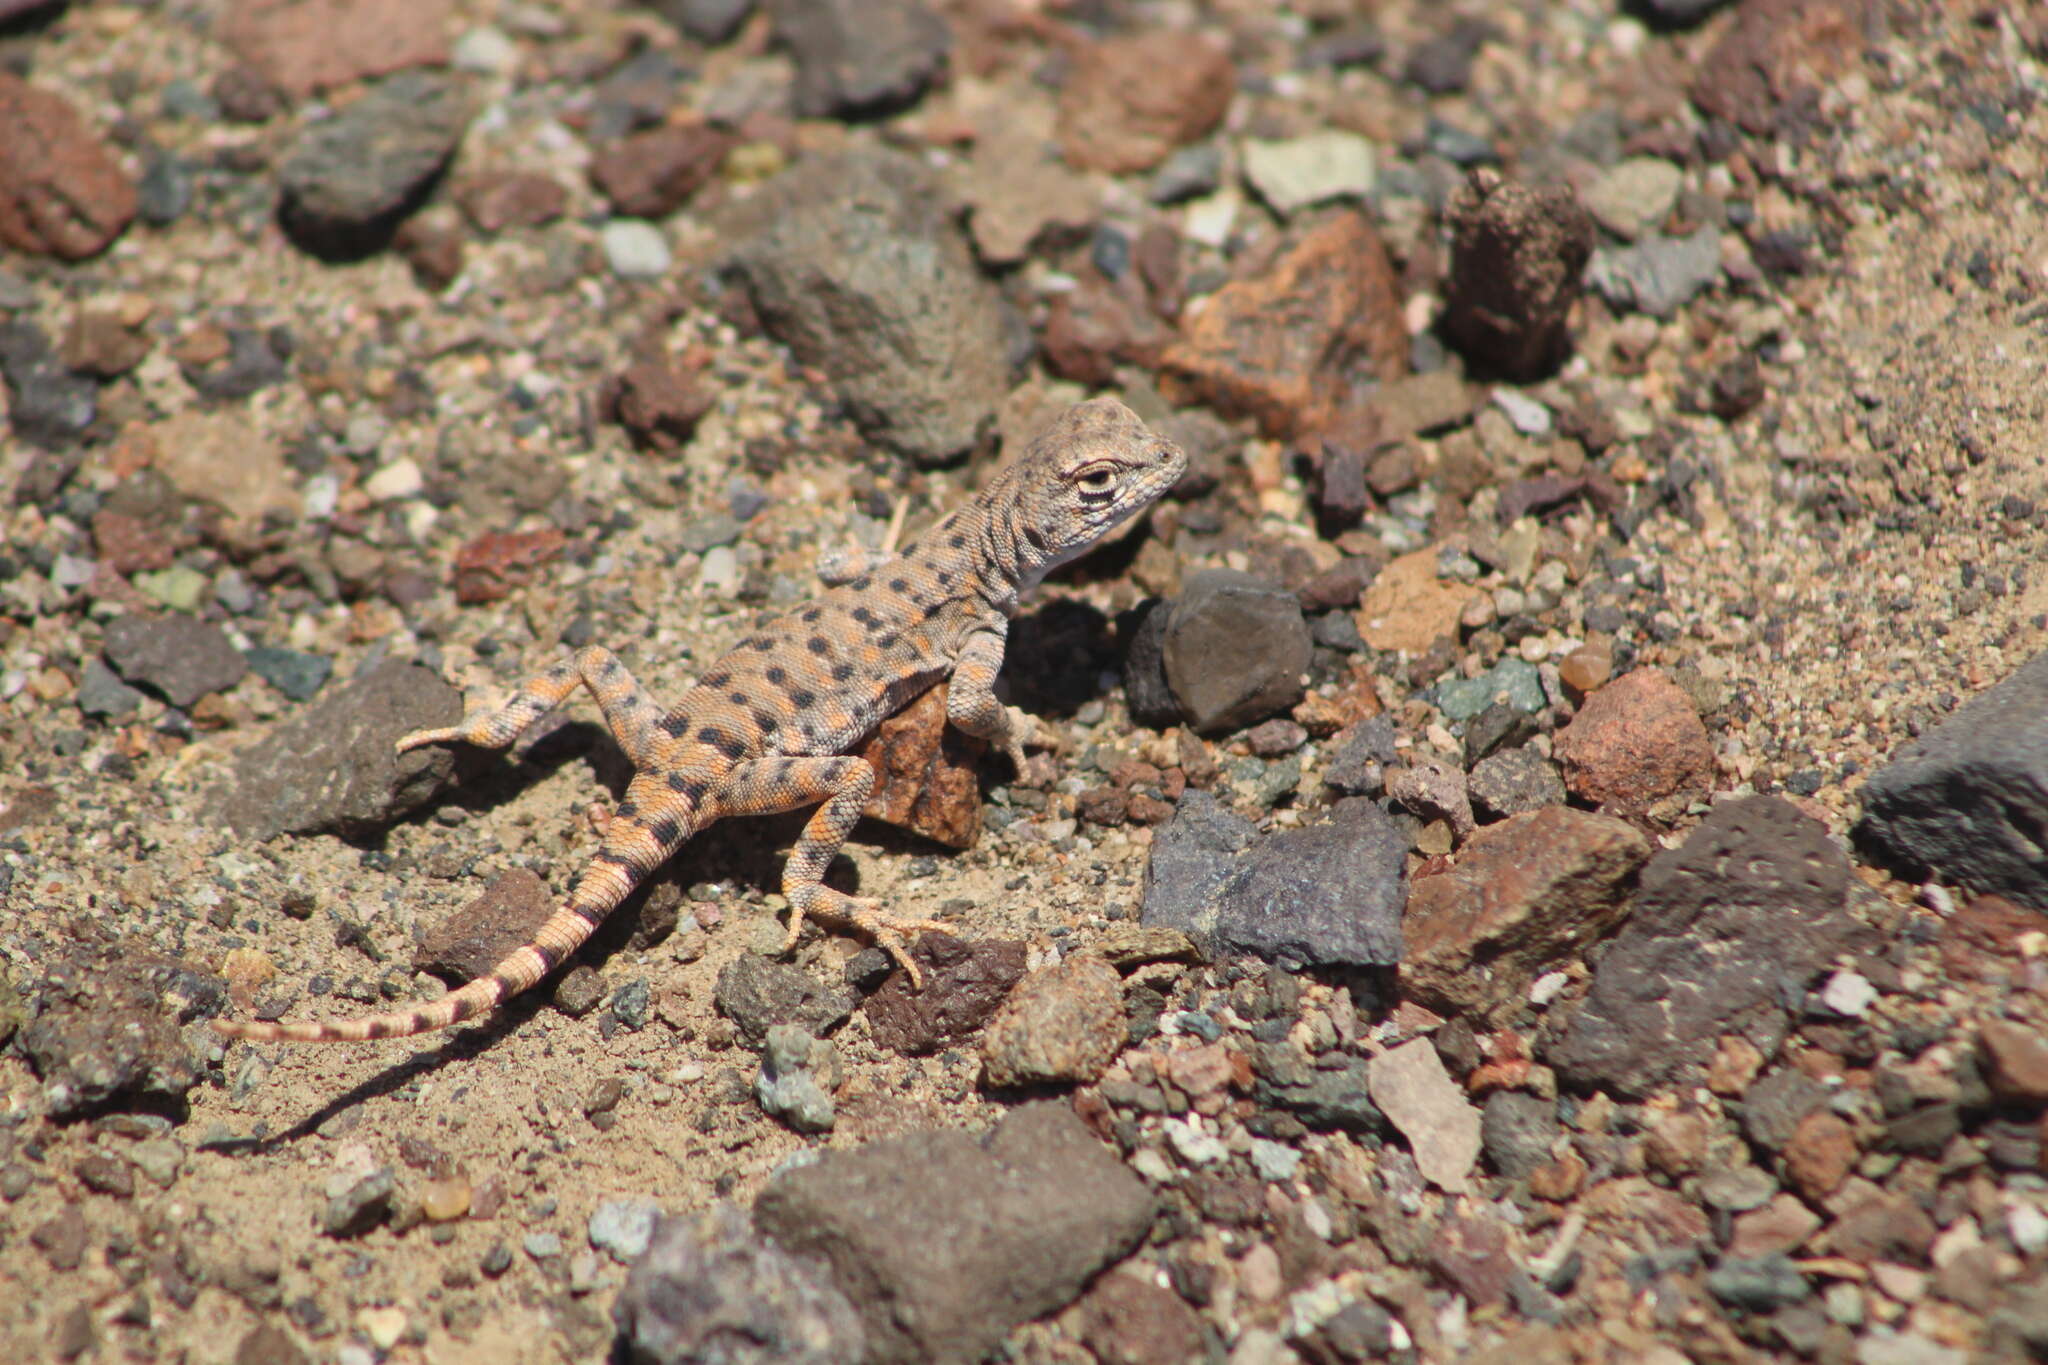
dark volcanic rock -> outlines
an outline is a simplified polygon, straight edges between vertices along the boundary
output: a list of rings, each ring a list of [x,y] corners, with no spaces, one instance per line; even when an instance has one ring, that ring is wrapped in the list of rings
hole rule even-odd
[[[781,176],[736,210],[723,230],[737,245],[723,264],[723,274],[745,290],[767,333],[789,346],[799,361],[828,375],[865,435],[923,462],[945,462],[977,444],[1008,389],[1010,340],[1000,296],[975,266],[967,241],[948,214],[946,196],[923,164],[898,152],[872,149],[804,163],[801,172]]]
[[[789,49],[796,66],[794,101],[797,114],[808,117],[867,118],[893,113],[913,105],[944,66],[950,46],[950,31],[944,19],[920,0],[776,0],[772,6],[778,39]]]
[[[280,217],[299,245],[322,257],[353,258],[385,247],[402,219],[417,207],[458,146],[472,114],[469,96],[459,81],[444,75],[411,69],[389,78],[334,118],[308,126],[281,160],[277,174],[285,196]]]
[[[367,833],[430,801],[458,775],[458,755],[441,745],[396,755],[395,740],[413,729],[450,725],[462,717],[461,695],[432,672],[409,663],[389,661],[340,688],[237,755],[231,783],[212,794],[211,813],[246,836],[265,840],[283,832],[337,832],[349,837]]]
[[[824,1256],[866,1323],[873,1362],[977,1361],[1015,1326],[1071,1303],[1095,1273],[1136,1246],[1152,1220],[1153,1201],[1145,1186],[1062,1105],[1041,1102],[1012,1111],[983,1143],[954,1130],[918,1133],[849,1151],[825,1151],[815,1163],[782,1172],[769,1183],[756,1204],[756,1223],[789,1251]]]
[[[456,986],[487,973],[512,952],[528,942],[556,908],[553,894],[539,876],[524,868],[513,868],[495,878],[480,896],[428,929],[416,947],[413,964],[415,970],[429,972]]]
[[[908,1055],[929,1055],[975,1034],[1026,972],[1027,944],[1010,940],[973,941],[928,933],[915,940],[910,953],[924,971],[923,990],[912,989],[906,972],[895,971],[867,1001],[866,1010],[872,1035],[883,1046]]]
[[[1302,677],[1310,662],[1311,639],[1296,596],[1261,578],[1229,570],[1204,570],[1191,576],[1180,594],[1167,607],[1158,638],[1163,676],[1181,714],[1200,731],[1215,732],[1231,730],[1294,705],[1303,695]]]
[[[52,1115],[70,1115],[124,1096],[182,1097],[199,1079],[203,1062],[186,1044],[180,1026],[218,1012],[226,993],[225,981],[188,963],[124,942],[82,946],[54,962],[33,989],[40,1000],[39,1012],[20,1032],[19,1046],[42,1080],[44,1097]]]
[[[1910,880],[1925,880],[1930,874],[2048,911],[2048,758],[2048,653],[2039,654],[2000,684],[1966,704],[1948,720],[1895,755],[1863,788],[1864,816],[1854,831],[1859,849]]]
[[[246,661],[217,626],[181,615],[149,616],[133,614],[117,618],[106,626],[104,644],[109,663],[125,681],[153,689],[179,708],[188,708],[205,695],[232,687],[249,669]]]
[[[97,415],[98,387],[90,377],[74,373],[64,365],[43,331],[30,321],[18,320],[0,323],[0,377],[5,379],[9,400],[8,423],[17,438],[47,450],[62,450],[78,444]],[[34,501],[34,490],[24,489],[16,496]]]
[[[1594,223],[1568,188],[1536,189],[1503,180],[1497,172],[1481,169],[1453,196],[1446,211],[1453,237],[1451,267],[1443,321],[1444,333],[1477,370],[1517,379],[1534,379],[1554,369],[1570,351],[1568,320],[1594,240]]]
[[[714,1000],[720,1011],[733,1021],[749,1044],[758,1047],[765,1041],[769,1028],[777,1024],[795,1024],[814,1037],[821,1037],[844,1022],[851,1014],[855,1002],[845,988],[816,981],[798,968],[750,953],[740,957],[721,971],[714,989]]]
[[[865,1358],[866,1339],[858,1314],[822,1264],[809,1257],[793,1256],[761,1237],[744,1210],[722,1201],[695,1214],[659,1218],[647,1251],[635,1261],[611,1313],[633,1360],[648,1365],[826,1365]]]
[[[1724,1033],[1744,1034],[1770,1056],[1787,1029],[1786,1000],[1798,1000],[1806,981],[1855,939],[1858,926],[1846,909],[1851,880],[1847,859],[1821,826],[1775,796],[1722,801],[1679,849],[1661,852],[1645,867],[1633,917],[1598,964],[1586,1002],[1547,1056],[1563,1077],[1641,1097],[1678,1078],[1696,1076]]]
[[[1368,799],[1339,800],[1324,823],[1260,836],[1253,826],[1202,791],[1188,791],[1173,818],[1158,830],[1147,870],[1143,923],[1182,930],[1211,956],[1246,953],[1292,965],[1388,966],[1401,958],[1400,920],[1405,900],[1405,844],[1389,817]]]

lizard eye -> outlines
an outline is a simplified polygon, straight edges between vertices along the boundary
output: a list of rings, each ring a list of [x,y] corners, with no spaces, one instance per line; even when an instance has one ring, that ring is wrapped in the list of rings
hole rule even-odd
[[[1112,466],[1104,464],[1089,467],[1079,472],[1074,479],[1084,498],[1095,499],[1105,498],[1111,495],[1116,479],[1116,469]]]

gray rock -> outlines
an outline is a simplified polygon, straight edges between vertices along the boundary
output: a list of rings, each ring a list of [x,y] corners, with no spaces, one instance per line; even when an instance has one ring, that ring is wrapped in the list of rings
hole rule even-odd
[[[237,754],[230,782],[210,795],[210,813],[248,838],[267,839],[284,832],[334,832],[349,836],[365,835],[433,799],[463,770],[479,766],[477,754],[459,756],[443,745],[395,754],[395,740],[412,729],[450,725],[462,717],[461,695],[429,670],[404,662],[388,661],[345,685]]]
[[[855,1002],[851,994],[840,986],[821,983],[797,968],[753,954],[742,955],[720,972],[714,990],[714,1004],[734,1023],[750,1046],[763,1046],[773,1025],[795,1024],[814,1037],[823,1036],[849,1018]]]
[[[1341,735],[1324,771],[1324,783],[1341,792],[1359,795],[1376,795],[1384,789],[1386,767],[1396,761],[1395,735],[1390,717],[1380,714],[1359,723]]]
[[[334,1239],[346,1239],[363,1235],[390,1217],[396,1185],[394,1171],[389,1167],[383,1167],[357,1181],[344,1191],[329,1198],[321,1214],[321,1227],[324,1234]]]
[[[280,219],[299,246],[323,257],[355,257],[385,246],[401,220],[418,206],[456,150],[472,116],[470,97],[460,79],[422,69],[409,69],[386,78],[332,119],[308,125],[279,161],[278,178],[284,195]]]
[[[867,1341],[858,1314],[824,1267],[812,1258],[793,1256],[761,1237],[744,1211],[725,1201],[695,1214],[658,1219],[647,1252],[634,1263],[611,1313],[633,1361],[649,1365],[828,1365],[866,1359]]]
[[[798,1132],[827,1133],[833,1126],[837,1115],[829,1092],[812,1070],[815,1053],[822,1048],[829,1057],[830,1044],[821,1044],[807,1032],[792,1024],[774,1024],[767,1030],[762,1069],[756,1079],[755,1094],[764,1111],[781,1118]]]
[[[1811,1294],[1811,1285],[1790,1258],[1781,1253],[1752,1259],[1726,1259],[1706,1276],[1706,1287],[1714,1297],[1729,1307],[1754,1313],[1767,1313],[1789,1304],[1800,1302]]]
[[[86,660],[82,672],[76,700],[80,708],[88,716],[120,717],[132,714],[141,703],[144,694],[124,683],[99,657]]]
[[[255,646],[244,652],[251,669],[291,701],[309,701],[328,680],[332,672],[332,661],[323,656],[286,648],[270,646]]]
[[[179,708],[188,708],[205,695],[231,687],[249,670],[246,661],[218,627],[186,616],[146,616],[131,614],[107,623],[104,646],[110,666],[127,682],[151,688]]]
[[[1716,1167],[1707,1171],[1701,1178],[1699,1189],[1701,1199],[1711,1207],[1734,1213],[1746,1212],[1764,1206],[1778,1191],[1779,1183],[1768,1171],[1756,1166],[1747,1165],[1738,1167]]]
[[[82,946],[55,960],[30,988],[39,1002],[34,1018],[20,1028],[17,1045],[43,1082],[43,1097],[53,1117],[70,1116],[119,1097],[139,1096],[177,1099],[191,1089],[203,1072],[202,1060],[186,1045],[182,1025],[217,1013],[225,999],[226,983],[218,976],[130,943],[120,941]]]
[[[1685,302],[1720,279],[1719,230],[1710,224],[1683,238],[1669,238],[1654,234],[1646,235],[1629,247],[1596,249],[1587,270],[1586,282],[1616,309],[1640,311],[1659,317],[1672,316]]]
[[[62,450],[76,445],[96,418],[98,386],[91,377],[74,373],[64,366],[43,331],[30,321],[15,320],[0,323],[0,378],[4,378],[9,392],[9,424],[14,434],[25,442],[49,450]]]
[[[1128,707],[1133,719],[1152,728],[1165,729],[1177,724],[1181,718],[1179,706],[1166,680],[1162,652],[1166,628],[1171,615],[1169,602],[1156,601],[1143,608],[1144,614],[1131,634],[1124,661],[1122,678]]]
[[[1511,1179],[1523,1179],[1551,1159],[1551,1146],[1561,1130],[1554,1103],[1527,1093],[1502,1090],[1490,1096],[1482,1111],[1482,1150],[1495,1171]]]
[[[606,1200],[595,1209],[588,1220],[587,1235],[592,1247],[607,1254],[622,1264],[629,1263],[646,1254],[662,1211],[657,1200],[643,1196]]]
[[[1212,956],[1247,953],[1291,966],[1390,966],[1401,957],[1400,921],[1406,898],[1404,842],[1388,816],[1369,800],[1349,797],[1336,803],[1324,823],[1260,836],[1248,822],[1220,806],[1210,794],[1192,790],[1184,796],[1174,817],[1159,829],[1148,864],[1142,923],[1180,929]]]
[[[1633,241],[1663,220],[1669,212],[1683,184],[1683,172],[1672,162],[1656,157],[1630,157],[1609,168],[1586,190],[1583,202],[1596,221],[1620,239]]]
[[[790,347],[798,361],[827,374],[865,435],[924,463],[947,462],[978,443],[1008,390],[1010,345],[1004,307],[994,286],[981,275],[935,176],[920,162],[895,151],[868,149],[806,162],[734,209],[722,229],[737,245],[722,264],[722,275],[746,291],[768,334]]]
[[[286,374],[285,356],[280,354],[268,332],[246,327],[227,328],[229,351],[224,359],[207,365],[181,364],[181,371],[192,385],[208,398],[218,401],[232,401],[246,398],[279,382]]]
[[[794,105],[799,116],[853,119],[879,117],[913,106],[944,66],[950,47],[950,31],[944,19],[920,0],[772,0],[777,35],[795,62]]]
[[[1152,1222],[1154,1201],[1141,1181],[1095,1139],[1063,1103],[1039,1103],[1012,1110],[983,1142],[955,1130],[916,1133],[847,1151],[825,1151],[814,1164],[783,1171],[770,1182],[755,1206],[757,1224],[790,1251],[825,1257],[864,1320],[874,1363],[978,1360],[1017,1325],[1058,1310],[1077,1297],[1093,1275],[1134,1248]]]
[[[1294,705],[1304,694],[1302,677],[1309,665],[1312,642],[1296,596],[1261,578],[1229,570],[1205,570],[1192,575],[1170,605],[1159,642],[1163,673],[1181,714],[1200,731],[1213,732],[1232,730]]]
[[[639,219],[619,218],[606,223],[599,234],[609,268],[622,279],[658,279],[668,272],[673,259],[666,237],[657,225]]]
[[[721,44],[730,39],[755,9],[756,0],[665,0],[657,6],[662,16],[688,37],[705,44]]]
[[[1214,192],[1222,180],[1223,156],[1221,147],[1212,141],[1183,147],[1172,153],[1154,173],[1147,189],[1148,198],[1155,204],[1169,205]]]
[[[1679,849],[1660,852],[1644,869],[1635,913],[1598,964],[1585,1004],[1547,1055],[1560,1074],[1578,1084],[1610,1087],[1627,1096],[1642,1097],[1679,1077],[1697,1077],[1723,1033],[1743,1033],[1770,1056],[1787,1030],[1786,1002],[1802,999],[1804,982],[1859,936],[1846,904],[1851,878],[1847,859],[1821,826],[1778,797],[1749,797],[1720,803]]]
[[[1355,1059],[1341,1069],[1301,1069],[1300,1075],[1281,1072],[1261,1081],[1255,1096],[1262,1105],[1287,1110],[1311,1128],[1365,1134],[1388,1132],[1386,1120],[1369,1095],[1369,1064],[1363,1059]]]
[[[1896,755],[1862,788],[1864,814],[1854,833],[1860,851],[1910,880],[1921,881],[1931,875],[2048,911],[2048,850],[2041,833],[2048,825],[2048,715],[2048,652],[2043,652]]]
[[[1742,1117],[1744,1128],[1751,1140],[1766,1151],[1779,1152],[1790,1142],[1800,1121],[1827,1102],[1830,1092],[1818,1082],[1793,1068],[1786,1067],[1761,1078],[1751,1085],[1743,1096]]]
[[[1531,714],[1543,709],[1546,702],[1537,668],[1520,658],[1511,657],[1502,660],[1492,668],[1471,679],[1458,679],[1441,684],[1432,691],[1431,698],[1452,722],[1468,721],[1478,716],[1498,700],[1518,711]]]
[[[1469,776],[1468,790],[1475,811],[1491,821],[1565,802],[1567,794],[1561,777],[1550,760],[1529,745],[1497,752],[1475,764]]]

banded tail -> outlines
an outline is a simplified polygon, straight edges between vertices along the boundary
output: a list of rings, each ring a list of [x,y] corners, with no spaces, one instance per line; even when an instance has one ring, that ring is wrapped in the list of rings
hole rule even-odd
[[[295,1022],[211,1020],[213,1030],[224,1037],[254,1042],[352,1042],[412,1037],[477,1017],[536,984],[583,945],[603,920],[644,878],[670,856],[695,830],[688,798],[674,792],[662,776],[644,777],[634,780],[613,816],[602,846],[582,872],[565,905],[553,913],[530,941],[511,952],[486,974],[435,1000],[404,1010],[350,1020]]]

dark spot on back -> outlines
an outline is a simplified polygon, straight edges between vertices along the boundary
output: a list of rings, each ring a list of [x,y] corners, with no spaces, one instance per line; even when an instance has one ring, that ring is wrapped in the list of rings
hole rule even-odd
[[[764,673],[765,679],[772,685],[779,687],[783,686],[787,679],[787,674],[785,669],[778,665],[767,667]]]
[[[733,691],[727,694],[729,702],[734,706],[743,707],[749,705],[750,699],[746,693],[739,691]]]
[[[745,751],[745,744],[738,738],[715,726],[705,726],[698,730],[696,738],[699,742],[715,750],[728,759],[738,759]]]
[[[831,650],[830,642],[823,636],[813,635],[806,642],[806,648],[813,654],[822,656],[828,654]]]
[[[889,585],[890,591],[898,595],[907,595],[910,590],[910,584],[906,578],[897,577],[890,580]]]
[[[714,689],[726,686],[732,680],[729,672],[721,670],[705,676],[699,685]]]
[[[955,550],[966,548],[967,540],[966,534],[956,531],[948,537],[948,545]]]
[[[679,712],[672,712],[662,717],[657,723],[659,728],[672,738],[679,738],[686,734],[690,726],[689,717]]]
[[[1021,535],[1036,549],[1042,551],[1046,548],[1047,543],[1044,534],[1030,524],[1026,524],[1021,527]]]
[[[823,616],[823,608],[814,606],[803,611],[798,619],[807,624],[814,624]]]
[[[793,706],[800,712],[810,709],[816,701],[816,694],[808,690],[799,688],[790,692],[790,700]]]
[[[658,845],[666,848],[678,840],[681,833],[680,823],[675,818],[665,818],[648,825],[648,832]]]
[[[890,633],[880,637],[876,642],[877,646],[884,651],[890,651],[896,648],[900,640],[900,636],[894,633]]]
[[[842,662],[832,666],[831,675],[835,681],[843,683],[851,680],[855,676],[856,668],[852,663]]]
[[[850,581],[848,586],[858,592],[867,591],[872,585],[872,576],[868,574],[863,574]]]
[[[755,636],[743,643],[745,647],[761,653],[768,653],[773,651],[775,644],[771,638],[766,636]]]

